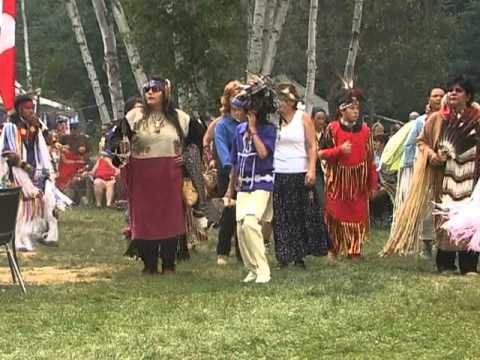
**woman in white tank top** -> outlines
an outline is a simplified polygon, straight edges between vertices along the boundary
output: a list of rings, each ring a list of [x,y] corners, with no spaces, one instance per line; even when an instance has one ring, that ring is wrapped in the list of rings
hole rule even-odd
[[[307,114],[302,111],[295,109],[298,97],[295,87],[290,84],[283,84],[279,86],[281,93],[280,113],[281,117],[274,154],[274,166],[275,178],[273,202],[274,215],[273,219],[276,256],[281,268],[292,262],[305,268],[304,257],[308,255],[326,255],[329,245],[329,240],[325,229],[316,191],[314,187],[315,183],[317,153],[316,135],[313,122]]]
[[[296,109],[291,119],[287,124],[284,119],[281,123],[277,138],[277,147],[274,156],[274,165],[276,173],[282,173],[286,174],[291,173],[308,173],[308,160],[307,149],[308,143],[304,140],[306,139],[305,134],[308,129],[306,128],[304,119],[306,114],[302,111]],[[314,180],[315,174],[308,174],[311,182],[312,176]]]

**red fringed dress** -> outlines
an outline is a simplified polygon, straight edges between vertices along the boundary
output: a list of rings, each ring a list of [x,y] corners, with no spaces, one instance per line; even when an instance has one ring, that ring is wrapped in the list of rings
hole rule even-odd
[[[352,127],[342,124],[338,121],[334,121],[328,126],[325,138],[322,144],[323,158],[327,161],[326,174],[325,219],[332,242],[332,251],[336,254],[360,257],[363,243],[368,236],[369,211],[368,207],[369,195],[377,186],[377,174],[373,158],[373,144],[368,126],[361,123],[356,124]],[[349,140],[352,146],[350,154],[343,154],[340,146]]]

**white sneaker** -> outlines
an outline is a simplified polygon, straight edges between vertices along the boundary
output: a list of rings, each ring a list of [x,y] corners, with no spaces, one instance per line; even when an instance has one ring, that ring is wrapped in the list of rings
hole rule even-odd
[[[242,282],[247,283],[255,281],[257,278],[256,274],[251,271],[247,274],[247,275],[243,280]]]
[[[270,282],[271,278],[270,276],[258,276],[255,281],[255,283],[264,284]]]
[[[220,266],[227,265],[228,263],[226,256],[220,255],[219,255],[217,259],[217,265],[222,265]]]

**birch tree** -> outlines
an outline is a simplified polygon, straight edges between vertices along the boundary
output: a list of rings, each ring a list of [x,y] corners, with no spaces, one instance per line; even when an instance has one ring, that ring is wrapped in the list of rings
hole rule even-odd
[[[253,22],[251,27],[249,43],[249,52],[247,70],[252,73],[261,73],[266,75],[270,75],[272,71],[277,51],[278,43],[287,15],[290,3],[290,0],[255,0],[253,16]]]
[[[192,110],[199,111],[203,106],[210,101],[208,84],[207,77],[208,79],[207,73],[205,67],[194,61],[193,66],[192,79],[192,83],[190,87],[189,100],[189,104]],[[193,1],[191,2],[187,2],[187,9],[189,16],[193,19],[197,19],[200,15],[200,13],[198,1]]]
[[[316,62],[316,45],[317,27],[318,5],[318,0],[311,0],[310,3],[309,19],[308,32],[307,64],[307,72],[306,87],[305,98],[306,112],[310,114],[313,106],[313,100],[315,84],[316,70],[317,67]]]
[[[247,21],[246,20],[248,30],[247,47],[246,51],[247,57],[247,62],[249,58],[249,56],[252,37],[253,23],[253,19],[254,7],[253,0],[241,0],[241,4],[244,11],[245,12]]]
[[[267,0],[267,4],[265,12],[265,20],[263,32],[263,43],[262,64],[263,67],[263,61],[266,55],[266,51],[268,47],[267,45],[269,41],[273,28],[275,19],[275,15],[278,3],[278,0]]]
[[[344,80],[346,81],[346,85],[350,87],[353,86],[355,65],[356,60],[359,49],[359,40],[363,8],[364,0],[355,0],[354,9],[353,21],[352,28],[352,34],[348,52],[347,60],[344,73]]]
[[[131,31],[120,0],[111,0],[111,6],[115,22],[125,47],[132,72],[134,76],[139,93],[142,94],[143,90],[143,85],[146,83],[147,79],[138,49],[133,39]]]
[[[104,52],[105,69],[107,74],[109,92],[111,100],[113,119],[119,119],[123,117],[124,101],[123,91],[122,87],[120,69],[118,58],[116,41],[113,22],[108,13],[108,11],[104,0],[92,0],[92,3],[100,30],[102,37]]]
[[[171,37],[173,43],[174,57],[175,68],[176,72],[180,71],[183,67],[185,62],[184,56],[182,52],[181,40],[177,32],[173,29]],[[186,84],[182,82],[178,82],[175,85],[177,97],[177,103],[179,107],[183,109],[187,109],[188,98],[189,94],[189,90]],[[170,0],[167,4],[166,9],[167,14],[174,18],[176,11],[176,5],[174,0]]]
[[[275,9],[270,9],[270,11],[274,11],[275,15],[273,19],[273,25],[270,31],[268,42],[264,44],[265,48],[265,53],[262,66],[261,72],[266,75],[270,75],[273,69],[275,59],[277,51],[278,44],[284,24],[285,24],[286,19],[290,3],[290,0],[279,0],[277,1],[272,1],[271,6],[275,6]]]
[[[66,0],[65,3],[67,14],[70,19],[72,24],[72,28],[79,46],[83,62],[84,62],[94,95],[102,125],[110,122],[110,116],[107,108],[104,99],[93,62],[88,46],[79,11],[75,0]]]
[[[32,94],[33,91],[33,82],[31,68],[30,54],[29,43],[29,37],[27,20],[26,7],[26,0],[21,0],[20,5],[21,12],[23,25],[24,45],[25,66],[26,70],[26,81],[27,91]]]
[[[265,17],[267,2],[267,0],[255,0],[253,20],[252,28],[248,61],[247,66],[247,71],[253,73],[260,73],[262,65],[263,46],[263,34],[265,23]]]

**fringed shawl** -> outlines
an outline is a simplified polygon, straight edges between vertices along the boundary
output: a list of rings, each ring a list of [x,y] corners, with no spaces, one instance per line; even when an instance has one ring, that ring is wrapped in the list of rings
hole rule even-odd
[[[424,128],[417,141],[419,149],[416,160],[414,164],[414,170],[411,188],[403,204],[397,208],[392,225],[390,236],[384,246],[383,255],[397,254],[402,255],[412,254],[418,252],[419,248],[418,238],[419,228],[428,208],[428,205],[432,199],[431,191],[432,187],[438,186],[438,178],[441,177],[441,169],[429,167],[429,160],[437,144],[441,132],[443,119],[439,113],[434,113],[427,121]]]
[[[417,140],[417,144],[419,149],[418,155],[414,165],[414,170],[411,190],[408,194],[403,205],[398,208],[394,216],[394,221],[392,225],[390,236],[383,249],[383,255],[397,254],[402,255],[417,253],[419,249],[418,236],[420,225],[426,215],[429,203],[434,199],[437,199],[441,191],[444,170],[443,166],[437,167],[430,163],[431,157],[435,155],[440,137],[442,133],[443,127],[445,121],[455,121],[452,114],[448,114],[447,117],[441,112],[436,112],[429,117],[426,122],[423,130]],[[480,115],[480,111],[472,107],[468,107],[462,115],[462,121],[478,121]]]

